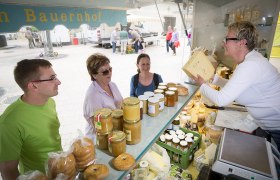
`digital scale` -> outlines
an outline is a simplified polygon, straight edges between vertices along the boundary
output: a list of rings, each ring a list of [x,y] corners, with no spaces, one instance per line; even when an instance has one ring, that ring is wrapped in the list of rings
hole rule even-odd
[[[226,176],[231,175],[251,180],[278,180],[278,177],[276,169],[276,164],[280,164],[279,158],[280,154],[273,145],[264,138],[251,135],[229,129],[225,129],[218,148],[217,149],[216,155],[214,163],[212,167],[212,171],[213,171]]]

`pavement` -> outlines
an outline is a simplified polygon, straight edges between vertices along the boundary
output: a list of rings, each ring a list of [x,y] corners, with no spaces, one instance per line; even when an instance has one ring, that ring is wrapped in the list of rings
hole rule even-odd
[[[86,68],[86,59],[92,54],[98,52],[105,54],[110,59],[113,70],[112,81],[116,83],[124,98],[129,96],[130,84],[131,77],[137,72],[136,61],[138,54],[128,54],[124,55],[112,53],[112,49],[105,49],[93,44],[79,45],[72,45],[60,47],[54,47],[54,51],[58,52],[58,58],[48,58],[53,65],[53,68],[62,84],[59,87],[59,94],[54,97],[57,105],[57,110],[61,126],[60,131],[62,139],[63,150],[67,150],[75,138],[84,133],[84,129],[86,122],[83,116],[83,104],[85,93],[91,81]],[[0,115],[4,111],[6,107],[16,100],[22,93],[22,91],[15,82],[13,76],[13,70],[17,62],[23,59],[39,58],[39,54],[43,52],[43,48],[29,49],[27,40],[19,40],[9,40],[7,43],[10,48],[0,48]],[[146,47],[145,52],[151,56],[151,72],[155,72],[161,75],[164,82],[182,82],[186,79],[186,75],[181,69],[187,60],[190,53],[190,49],[185,38],[180,39],[181,46],[177,49],[177,55],[173,57],[171,49],[167,54],[165,44],[165,40],[163,37],[157,45],[151,45]]]

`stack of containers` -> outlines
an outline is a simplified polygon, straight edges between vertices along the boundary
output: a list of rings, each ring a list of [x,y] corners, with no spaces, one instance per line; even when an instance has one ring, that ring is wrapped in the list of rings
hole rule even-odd
[[[140,101],[138,98],[134,97],[128,97],[123,100],[123,131],[125,132],[126,136],[126,143],[129,144],[136,144],[140,142],[141,140],[141,128],[140,109]]]

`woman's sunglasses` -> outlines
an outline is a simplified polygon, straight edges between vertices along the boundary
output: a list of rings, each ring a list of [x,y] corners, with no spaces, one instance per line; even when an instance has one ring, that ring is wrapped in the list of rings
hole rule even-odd
[[[110,68],[101,72],[100,73],[104,76],[108,75],[111,71],[112,73],[112,67],[110,67]]]

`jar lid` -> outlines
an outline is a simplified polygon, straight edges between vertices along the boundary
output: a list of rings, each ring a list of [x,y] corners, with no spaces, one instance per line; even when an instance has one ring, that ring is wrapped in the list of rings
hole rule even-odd
[[[179,143],[181,141],[177,138],[174,138],[172,139],[173,143]]]
[[[187,133],[186,136],[192,138],[193,136],[193,134],[191,133]]]
[[[182,130],[178,129],[177,131],[176,129],[176,134],[179,135],[184,133]]]
[[[107,118],[112,114],[112,110],[108,108],[102,108],[100,109],[99,109],[94,112],[94,118],[99,118],[99,117],[103,118]]]
[[[177,117],[173,120],[175,121],[179,121],[180,119],[181,118]]]
[[[123,110],[119,109],[116,109],[112,111],[112,117],[117,118],[119,118],[123,116]]]
[[[176,93],[173,91],[166,91],[165,94],[168,95],[174,95]]]
[[[142,100],[148,100],[149,96],[145,95],[141,95],[137,97],[139,98],[137,99]]]
[[[166,134],[165,135],[165,139],[167,140],[171,140],[172,139],[172,135]]]
[[[163,143],[165,140],[165,135],[161,135],[160,138],[160,139]]]
[[[179,134],[178,137],[180,140],[184,139],[186,137],[182,134]]]
[[[140,100],[138,98],[134,97],[127,97],[129,98],[125,98],[123,101],[124,105],[128,105],[128,106],[132,105],[136,105],[140,103]]]
[[[148,161],[144,160],[139,162],[139,166],[142,168],[147,168],[149,165]]]
[[[167,87],[176,87],[176,84],[171,82],[169,82],[168,84],[167,82]]]
[[[156,97],[160,99],[164,98],[164,95],[162,94],[154,94],[154,97]]]
[[[160,89],[156,89],[155,91],[154,89],[154,93],[158,93],[156,94],[160,93],[160,94],[164,92],[164,90]]]
[[[177,88],[175,87],[169,87],[168,90],[173,91],[177,91]]]
[[[159,102],[159,99],[156,97],[151,97],[147,100],[150,101],[148,102],[155,103]]]
[[[164,90],[168,88],[165,86],[158,86],[158,89]]]
[[[145,94],[144,95],[151,97],[155,94],[153,93],[155,92],[147,91],[143,93]]]
[[[185,141],[189,142],[193,142],[193,139],[189,137],[187,137],[186,136]]]
[[[170,135],[175,134],[177,133],[173,130],[170,130],[169,133]]]
[[[185,141],[180,141],[180,145],[183,146],[187,146],[188,143]]]
[[[180,118],[182,120],[188,120],[187,116],[185,115],[181,115]]]
[[[109,138],[108,138],[110,142],[116,142],[124,140],[126,137],[125,133],[122,131],[112,131],[109,136]]]
[[[158,86],[167,86],[167,83],[162,82],[158,84],[160,85]]]

